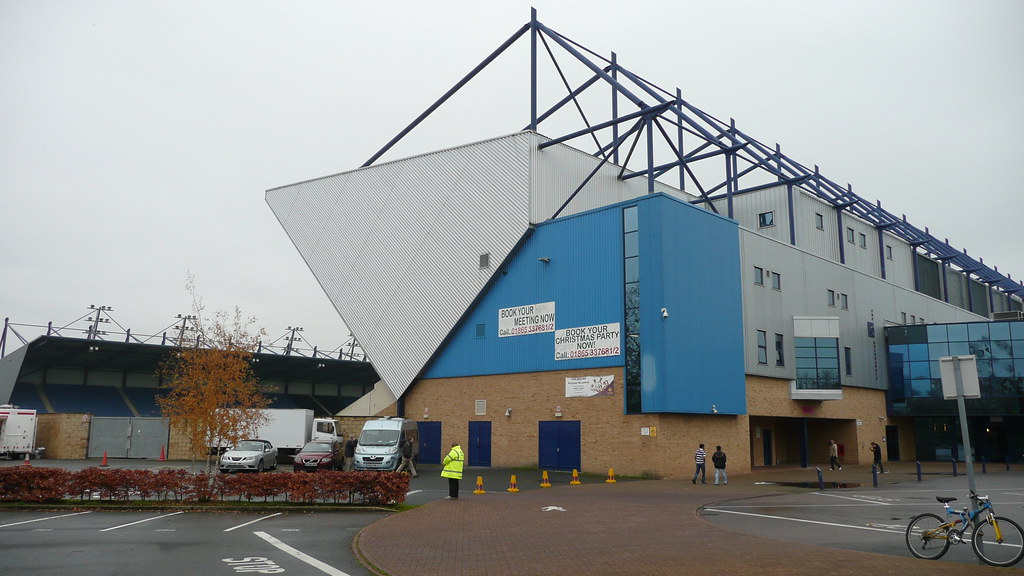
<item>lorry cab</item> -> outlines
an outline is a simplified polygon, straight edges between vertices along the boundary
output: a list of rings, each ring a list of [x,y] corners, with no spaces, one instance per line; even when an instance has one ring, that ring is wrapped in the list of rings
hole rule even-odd
[[[385,417],[365,422],[354,453],[354,470],[382,470],[393,471],[398,467],[401,461],[400,448],[403,440],[411,441],[413,449],[413,458],[417,457],[419,448],[418,427],[416,421],[400,418]]]

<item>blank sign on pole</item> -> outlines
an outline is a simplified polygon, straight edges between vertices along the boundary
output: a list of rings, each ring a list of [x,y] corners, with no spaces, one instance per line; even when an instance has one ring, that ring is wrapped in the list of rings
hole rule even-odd
[[[980,398],[980,389],[976,359],[974,355],[943,357],[939,359],[940,363],[942,386],[944,399],[955,399],[958,397],[954,365],[958,361],[960,369],[960,377],[964,398]]]

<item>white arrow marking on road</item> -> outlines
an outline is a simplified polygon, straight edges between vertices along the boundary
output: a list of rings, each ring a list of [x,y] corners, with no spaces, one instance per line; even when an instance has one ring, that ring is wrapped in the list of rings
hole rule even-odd
[[[567,511],[563,508],[556,506],[549,506],[542,508],[542,511],[559,511],[563,512]]]

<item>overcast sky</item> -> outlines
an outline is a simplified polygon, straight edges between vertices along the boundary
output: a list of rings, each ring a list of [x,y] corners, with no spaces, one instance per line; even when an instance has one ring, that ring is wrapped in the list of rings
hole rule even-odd
[[[276,339],[290,326],[303,326],[308,344],[334,350],[349,333],[263,200],[266,189],[357,168],[523,24],[535,5],[541,22],[602,55],[615,51],[621,64],[720,119],[734,118],[743,132],[782,151],[889,210],[1019,280],[1024,277],[1024,200],[1019,174],[1024,154],[1024,2],[1014,1],[664,1],[341,2],[0,0],[0,315],[20,324],[67,324],[85,314],[90,304],[112,306],[114,319],[137,334],[153,334],[192,310],[184,282],[191,271],[208,311],[240,308]],[[518,131],[529,122],[527,37],[485,77],[382,159],[392,159]]]

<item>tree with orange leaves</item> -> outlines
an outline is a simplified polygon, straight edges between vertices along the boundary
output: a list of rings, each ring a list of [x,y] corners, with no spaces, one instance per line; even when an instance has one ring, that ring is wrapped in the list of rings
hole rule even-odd
[[[256,318],[245,318],[236,306],[233,316],[220,311],[210,320],[203,315],[204,307],[196,292],[194,277],[189,275],[186,287],[193,298],[193,315],[182,320],[191,322],[190,329],[195,331],[195,337],[184,338],[185,330],[179,335],[178,345],[161,363],[159,373],[166,393],[156,399],[163,415],[186,430],[190,439],[192,454],[206,453],[207,474],[212,474],[216,466],[216,454],[209,448],[233,445],[240,439],[253,436],[258,428],[269,421],[263,411],[271,402],[263,393],[251,366],[254,352],[259,344],[259,338],[265,334],[262,329],[251,332]]]

